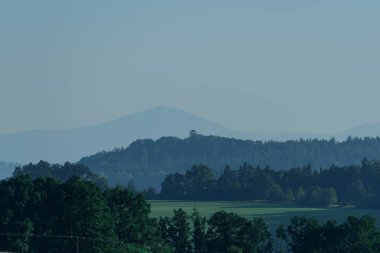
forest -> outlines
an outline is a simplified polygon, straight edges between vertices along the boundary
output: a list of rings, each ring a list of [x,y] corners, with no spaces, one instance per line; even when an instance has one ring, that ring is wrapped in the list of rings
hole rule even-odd
[[[162,183],[161,192],[155,197],[164,199],[213,200],[265,200],[273,202],[294,202],[300,205],[320,207],[327,207],[332,205],[353,206],[371,208],[380,208],[380,160],[371,161],[364,159],[360,165],[342,166],[332,166],[327,169],[313,170],[310,165],[286,170],[275,170],[268,167],[252,166],[246,163],[241,166],[237,170],[233,170],[230,166],[226,166],[220,175],[216,176],[213,170],[205,165],[194,165],[183,174],[179,173],[169,174]],[[146,193],[149,199],[154,197]]]
[[[219,211],[205,218],[195,209],[190,215],[181,209],[173,210],[172,217],[150,218],[150,207],[141,194],[119,187],[101,189],[92,182],[74,176],[63,182],[47,177],[33,179],[27,175],[21,175],[0,181],[0,250],[5,251],[37,253],[41,252],[136,253],[170,253],[211,252],[215,253],[226,252],[262,253],[299,252],[329,252],[339,253],[362,252],[371,253],[380,251],[380,233],[372,216],[349,217],[339,225],[333,219],[321,224],[312,218],[295,217],[286,225],[280,226],[274,235],[268,232],[266,224],[261,218],[247,219],[233,213]]]
[[[139,190],[145,189],[151,186],[159,190],[162,181],[168,173],[183,173],[195,164],[204,164],[218,171],[223,170],[228,163],[234,169],[245,163],[263,167],[268,166],[275,170],[283,170],[310,165],[317,170],[321,168],[326,169],[332,165],[341,166],[360,165],[364,158],[371,160],[380,158],[380,137],[353,138],[349,137],[346,141],[338,142],[333,139],[327,140],[307,139],[294,140],[283,142],[272,141],[264,142],[260,141],[244,140],[214,136],[205,136],[197,134],[184,139],[173,137],[163,137],[155,141],[150,139],[138,140],[125,148],[118,148],[112,151],[98,153],[81,159],[79,163],[84,164],[92,170],[107,177],[111,185],[121,184],[125,185],[132,179]]]
[[[350,207],[372,208],[376,209],[380,208],[380,160],[372,160],[363,159],[360,165],[340,166],[333,165],[326,169],[314,170],[311,165],[285,170],[277,170],[266,167],[255,166],[245,163],[235,169],[228,165],[219,173],[204,164],[193,165],[184,173],[174,173],[167,175],[161,184],[161,191],[157,192],[152,186],[140,191],[147,199],[178,200],[224,200],[228,201],[241,200],[262,200],[274,203],[294,203],[300,206],[321,207],[337,206]],[[72,164],[67,162],[63,165],[49,163],[41,160],[38,164],[29,164],[15,169],[13,176],[29,175],[33,180],[42,177],[51,177],[63,182],[74,176],[93,183],[101,189],[108,189],[107,178],[91,171],[88,167],[81,164]],[[137,191],[132,180],[127,184],[123,186],[129,190]]]

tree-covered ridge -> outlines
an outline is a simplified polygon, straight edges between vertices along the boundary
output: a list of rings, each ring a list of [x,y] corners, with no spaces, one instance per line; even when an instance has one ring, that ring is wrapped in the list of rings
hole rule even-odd
[[[71,177],[76,176],[84,180],[90,181],[95,183],[98,187],[105,188],[107,185],[107,180],[103,177],[98,174],[93,172],[87,167],[83,165],[79,164],[74,164],[67,162],[63,165],[55,164],[50,164],[45,161],[41,161],[35,164],[30,163],[21,167],[16,167],[12,175],[15,177],[22,175],[29,175],[33,179],[41,177],[49,177],[57,179],[64,182],[70,179]]]
[[[178,172],[182,173],[195,164],[205,164],[216,170],[222,170],[226,164],[236,168],[245,162],[263,167],[268,166],[277,170],[284,170],[296,167],[300,167],[310,164],[316,169],[329,167],[333,164],[338,166],[351,165],[359,165],[364,158],[371,160],[380,158],[380,138],[350,138],[342,142],[337,142],[333,139],[329,140],[295,140],[283,142],[271,141],[266,142],[228,138],[213,136],[204,136],[197,134],[185,139],[181,139],[173,137],[163,137],[155,141],[149,139],[136,141],[126,148],[121,148],[108,152],[101,152],[91,156],[82,158],[79,162],[99,173],[103,173],[108,177],[111,184],[119,183],[125,184],[132,179],[140,189],[151,186],[158,187],[167,174]]]
[[[380,208],[380,161],[363,160],[361,165],[343,166],[332,166],[327,169],[314,170],[308,166],[286,170],[276,170],[266,167],[252,166],[246,163],[235,170],[228,166],[217,177],[212,169],[205,165],[194,165],[184,174],[179,173],[169,174],[162,183],[161,193],[157,196],[163,199],[222,200],[260,200],[296,202],[303,205],[316,206],[328,206],[334,204],[359,206],[363,207]]]

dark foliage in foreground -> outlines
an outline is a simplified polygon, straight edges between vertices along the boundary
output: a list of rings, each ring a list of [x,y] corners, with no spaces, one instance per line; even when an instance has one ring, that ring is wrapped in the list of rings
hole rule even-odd
[[[163,239],[173,246],[175,252],[181,253],[182,252],[236,252],[256,252],[258,253],[273,252],[273,240],[265,225],[264,221],[260,219],[249,220],[236,214],[223,211],[216,212],[208,219],[200,216],[196,209],[190,217],[183,209],[173,210],[173,218],[164,217],[159,219],[160,232]]]
[[[376,222],[374,218],[370,216],[364,216],[361,218],[357,218],[350,216],[345,222],[339,225],[333,220],[328,221],[324,224],[320,225],[317,220],[311,218],[299,217],[292,218],[290,225],[286,227],[282,225],[277,230],[277,237],[281,239],[284,243],[283,248],[284,252],[302,253],[306,252],[325,253],[375,253],[380,252],[380,232],[376,226]]]
[[[192,214],[188,214],[181,209],[174,210],[172,217],[164,217],[157,220],[149,217],[150,207],[141,195],[119,187],[102,190],[93,183],[74,177],[63,183],[51,178],[38,178],[34,180],[29,176],[23,175],[0,182],[0,251],[7,251],[31,253],[47,252],[124,253],[144,253],[149,252],[166,253],[212,253],[231,252],[254,253],[306,252],[331,253],[372,253],[380,251],[380,231],[376,228],[374,218],[367,216],[360,218],[349,217],[345,223],[339,225],[334,221],[329,221],[325,224],[320,224],[314,219],[294,216],[289,226],[280,226],[277,230],[277,236],[275,240],[267,230],[266,225],[262,219],[249,220],[236,214],[223,211],[216,212],[210,218],[202,217],[196,209]]]
[[[166,246],[161,240],[157,233],[155,221],[149,218],[150,208],[142,196],[121,188],[108,189],[103,191],[91,182],[74,177],[63,183],[51,178],[39,178],[33,181],[30,176],[23,175],[0,182],[0,251],[29,252],[33,253],[42,252],[75,252],[78,241],[79,252],[97,253],[104,252],[130,252],[131,247],[137,246],[142,249],[146,248],[153,252],[161,252]]]

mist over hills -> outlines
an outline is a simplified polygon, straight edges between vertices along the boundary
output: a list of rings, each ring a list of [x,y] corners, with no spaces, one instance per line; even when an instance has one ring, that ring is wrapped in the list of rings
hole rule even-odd
[[[181,138],[187,137],[189,129],[196,129],[200,134],[230,137],[241,139],[262,140],[275,140],[280,141],[303,138],[309,138],[328,139],[334,136],[338,140],[343,140],[350,136],[375,136],[380,135],[380,124],[375,124],[367,125],[356,128],[337,134],[293,133],[295,134],[262,134],[239,131],[229,129],[221,125],[202,118],[180,109],[164,106],[160,106],[148,110],[98,125],[76,129],[62,130],[37,130],[0,136],[0,161],[12,161],[20,163],[38,162],[40,160],[44,160],[55,163],[62,163],[67,161],[74,162],[78,161],[82,157],[104,150],[111,150],[117,147],[127,147],[129,144],[138,139],[157,139],[163,136],[173,136]]]
[[[16,169],[14,168],[21,165],[17,163],[16,163],[0,161],[0,179],[6,178],[11,176],[13,172]]]
[[[373,137],[380,136],[380,123],[372,123],[370,124],[364,124],[347,130],[340,134],[336,135],[339,140],[341,140],[345,139],[349,136],[354,137]]]

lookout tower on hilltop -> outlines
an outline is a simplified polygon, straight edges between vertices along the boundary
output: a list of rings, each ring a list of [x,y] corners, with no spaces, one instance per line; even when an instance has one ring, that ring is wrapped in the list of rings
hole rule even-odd
[[[191,130],[190,129],[189,134],[190,137],[198,135],[197,131],[195,130]]]

